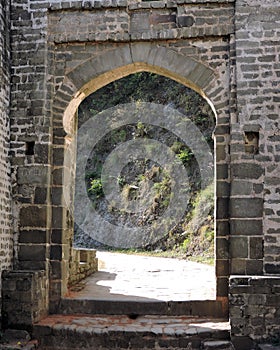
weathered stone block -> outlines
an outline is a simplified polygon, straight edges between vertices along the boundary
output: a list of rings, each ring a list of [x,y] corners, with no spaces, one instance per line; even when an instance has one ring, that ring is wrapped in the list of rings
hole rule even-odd
[[[19,246],[19,250],[18,259],[21,261],[45,261],[47,257],[47,249],[45,244],[27,244],[29,245],[20,244]],[[34,269],[36,268],[36,264],[34,264]]]
[[[62,253],[63,249],[62,245],[56,245],[52,244],[51,246],[50,253],[50,259],[52,260],[56,260],[61,261],[63,257]]]
[[[45,273],[42,271],[5,271],[2,276],[3,284],[3,291],[2,289],[3,301],[2,305],[3,313],[3,323],[5,327],[14,327],[24,329],[31,329],[34,322],[38,321],[47,314],[48,309],[47,280]],[[16,290],[7,289],[7,281],[13,281],[17,286]]]
[[[263,238],[261,237],[250,237],[249,240],[250,244],[249,251],[250,252],[249,254],[251,259],[262,259],[264,254],[263,251]]]
[[[56,229],[62,228],[64,227],[65,213],[65,209],[62,207],[53,207],[52,212],[52,227]]]
[[[231,260],[231,274],[234,275],[241,275],[246,274],[246,261],[245,259],[241,259],[232,257]]]
[[[231,193],[233,196],[242,195],[252,195],[253,185],[251,182],[247,181],[235,181],[233,180],[231,184]]]
[[[178,16],[177,18],[177,22],[180,28],[181,27],[189,27],[193,26],[193,25],[195,22],[195,20],[193,16]]]
[[[270,263],[265,263],[264,266],[264,270],[266,273],[273,274],[280,274],[280,264],[274,263],[276,264]]]
[[[48,189],[46,188],[37,187],[35,190],[34,204],[47,204]]]
[[[45,185],[48,183],[49,175],[49,167],[44,165],[40,166],[36,166],[32,165],[32,166],[19,167],[18,169],[17,176],[17,180],[18,184],[38,184]]]
[[[258,164],[250,163],[241,163],[239,164],[234,164],[231,166],[232,176],[239,179],[257,179],[261,177],[264,173],[263,167]]]
[[[261,198],[232,198],[230,202],[230,211],[232,218],[255,218],[262,217],[263,213],[263,199]]]
[[[237,237],[232,236],[231,238],[230,236],[230,256],[233,258],[247,258],[249,254],[248,249],[248,238],[246,237]]]
[[[19,243],[27,243],[31,244],[35,243],[36,244],[45,243],[49,242],[49,231],[47,230],[22,230],[24,231],[20,231],[19,238]]]
[[[250,259],[246,261],[246,274],[251,275],[262,275],[263,273],[263,260],[251,259]]]
[[[48,209],[46,206],[28,206],[30,207],[25,207],[21,208],[20,213],[20,218],[21,226],[24,227],[41,227],[43,228],[47,226]]]
[[[226,164],[218,164],[217,166],[216,173],[217,179],[221,180],[224,179],[228,179],[228,165]]]
[[[245,236],[256,235],[262,235],[263,233],[263,224],[261,219],[257,220],[243,219],[232,219],[230,223],[230,231],[232,235],[241,235]]]
[[[228,219],[229,215],[229,203],[227,198],[217,198],[217,215],[216,219]]]

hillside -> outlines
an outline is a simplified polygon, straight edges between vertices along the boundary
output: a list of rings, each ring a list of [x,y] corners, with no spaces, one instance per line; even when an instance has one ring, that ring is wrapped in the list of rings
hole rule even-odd
[[[171,255],[175,251],[183,256],[203,255],[209,257],[213,256],[214,229],[213,224],[213,184],[201,191],[201,176],[198,162],[193,152],[173,131],[139,121],[115,129],[101,139],[93,149],[87,163],[85,179],[88,189],[89,196],[97,212],[104,218],[114,225],[124,225],[128,227],[148,227],[164,216],[167,207],[172,199],[171,178],[156,162],[146,157],[127,163],[119,175],[118,182],[120,191],[125,201],[129,204],[133,201],[142,200],[146,195],[151,199],[150,204],[139,213],[134,213],[121,210],[107,202],[103,192],[101,177],[102,166],[107,158],[116,147],[132,140],[156,140],[171,149],[182,163],[187,172],[189,184],[187,189],[190,200],[183,216],[168,232],[163,232],[161,239],[138,248],[146,250],[169,251]],[[151,73],[143,72],[128,76],[112,83],[95,92],[83,101],[79,108],[78,115],[78,128],[100,112],[116,106],[123,105],[134,102],[139,103],[143,102],[154,103],[167,106],[178,111],[188,117],[196,126],[213,153],[213,145],[212,134],[215,123],[214,116],[207,102],[198,94],[192,90],[170,79]],[[75,234],[75,244],[79,246],[101,247],[105,248],[104,244],[93,239],[83,232],[76,225]]]

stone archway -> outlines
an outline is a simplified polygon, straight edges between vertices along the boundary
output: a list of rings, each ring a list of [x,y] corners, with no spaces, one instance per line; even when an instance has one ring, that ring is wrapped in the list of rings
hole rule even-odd
[[[228,233],[228,214],[224,205],[228,200],[228,166],[227,161],[229,126],[225,124],[226,116],[229,106],[228,95],[228,86],[221,85],[221,80],[216,72],[200,62],[180,54],[170,49],[147,43],[136,43],[134,44],[126,44],[114,49],[106,51],[80,63],[66,74],[62,83],[57,91],[53,105],[54,131],[53,163],[54,167],[53,187],[62,191],[67,194],[74,181],[74,172],[70,161],[65,160],[65,152],[71,143],[71,139],[75,132],[75,118],[77,107],[84,98],[93,92],[113,81],[130,74],[142,71],[147,71],[166,76],[183,84],[195,90],[208,100],[217,117],[216,138],[216,200],[216,260],[217,298],[227,302],[228,270],[228,253],[227,249]],[[51,276],[50,283],[51,288],[50,301],[57,301],[66,293],[69,270],[69,253],[71,245],[71,232],[73,224],[71,213],[62,196],[60,207],[62,218],[58,228],[53,225],[52,232],[56,232],[56,242],[62,242],[56,245],[60,253],[50,262],[59,264],[60,273]],[[67,187],[63,177],[66,173],[71,177]],[[56,209],[58,203],[53,203],[53,213]]]

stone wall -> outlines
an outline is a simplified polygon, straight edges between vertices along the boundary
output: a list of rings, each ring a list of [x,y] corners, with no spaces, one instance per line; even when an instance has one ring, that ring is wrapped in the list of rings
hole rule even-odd
[[[2,279],[3,284],[2,289],[2,302],[3,308],[2,319],[3,327],[6,328],[13,327],[31,330],[34,322],[38,321],[48,314],[48,280],[44,271],[4,271]]]
[[[276,325],[277,313],[272,311],[269,296],[276,280],[268,277],[280,273],[280,234],[279,185],[280,135],[279,114],[280,98],[279,81],[280,77],[279,6],[275,0],[201,0],[136,2],[120,0],[80,1],[11,0],[11,80],[8,71],[9,54],[5,32],[0,37],[0,72],[1,76],[0,97],[0,152],[1,186],[0,190],[1,238],[1,253],[0,267],[9,269],[12,249],[9,216],[9,171],[7,167],[8,109],[10,104],[11,138],[11,158],[14,232],[17,238],[15,267],[19,270],[44,270],[51,280],[46,283],[54,313],[61,297],[66,293],[70,272],[76,271],[71,245],[73,229],[73,213],[67,204],[75,180],[73,158],[66,159],[66,152],[74,135],[77,105],[90,93],[107,84],[126,75],[145,70],[167,76],[194,89],[207,98],[217,115],[216,140],[216,249],[217,297],[227,301],[229,275],[256,276],[243,285],[241,280],[232,279],[230,308],[233,336],[240,339],[245,335],[259,341],[255,321],[269,338],[278,332],[277,327],[269,327],[269,322]],[[1,29],[9,26],[6,2],[2,0],[0,12]],[[263,302],[265,310],[262,320],[255,318],[256,301]],[[240,291],[246,312],[239,314],[235,298]],[[263,280],[269,287],[256,297]],[[12,281],[15,276],[20,280],[20,275],[6,275]],[[11,81],[11,103],[9,103],[9,85]],[[64,180],[70,175],[69,184]],[[240,323],[247,323],[241,330]]]
[[[255,343],[270,342],[275,344],[279,342],[279,315],[280,287],[280,277],[235,276],[230,279],[230,316],[232,340],[238,350],[246,350],[252,348]]]
[[[276,274],[280,272],[279,255],[280,251],[279,230],[279,185],[279,112],[280,102],[279,79],[280,75],[279,54],[280,48],[279,37],[280,25],[278,17],[279,13],[279,4],[272,0],[264,2],[260,0],[253,0],[249,1],[240,0],[236,2],[236,56],[237,114],[238,118],[232,128],[231,159],[232,163],[231,206],[231,240],[232,274]],[[249,139],[255,140],[255,148],[248,147]]]
[[[39,6],[44,3],[31,2],[27,1],[11,1],[11,51],[12,55],[11,68],[11,108],[10,112],[11,128],[11,152],[13,199],[13,217],[15,234],[18,238],[16,265],[17,269],[47,269],[50,251],[49,242],[50,237],[51,209],[49,205],[50,191],[50,153],[51,123],[46,111],[48,107],[46,71],[47,61],[46,41],[45,10]]]
[[[248,349],[252,341],[261,342],[265,340],[279,341],[279,274],[280,270],[279,211],[279,142],[280,138],[279,123],[280,92],[279,88],[280,70],[279,60],[280,46],[279,38],[280,28],[279,17],[280,11],[279,4],[271,0],[266,1],[254,0],[247,1],[236,0],[236,66],[237,116],[236,123],[232,124],[231,143],[231,236],[230,241],[231,273],[241,276],[231,278],[230,289],[230,317],[232,329],[232,335],[238,349]],[[247,277],[244,275],[256,275]]]
[[[9,30],[10,23],[9,20],[9,2],[4,0],[0,1],[0,219],[0,270],[11,268],[13,255],[12,231],[11,226],[11,202],[10,165],[8,154],[9,150],[9,116],[10,94],[10,53]]]
[[[72,286],[82,280],[94,273],[98,271],[98,260],[96,257],[96,250],[92,249],[76,249],[72,248],[71,257],[69,268],[70,272],[69,275],[68,286]]]

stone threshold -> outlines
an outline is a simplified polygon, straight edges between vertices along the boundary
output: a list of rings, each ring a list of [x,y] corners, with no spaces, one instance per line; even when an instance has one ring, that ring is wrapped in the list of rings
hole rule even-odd
[[[151,315],[174,316],[210,317],[228,319],[228,313],[227,306],[224,305],[222,301],[216,300],[190,301],[141,301],[100,300],[88,299],[83,299],[63,298],[60,303],[58,313],[67,315],[76,314],[88,314],[92,315],[96,314],[115,315],[128,315],[132,314],[139,315]]]

